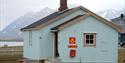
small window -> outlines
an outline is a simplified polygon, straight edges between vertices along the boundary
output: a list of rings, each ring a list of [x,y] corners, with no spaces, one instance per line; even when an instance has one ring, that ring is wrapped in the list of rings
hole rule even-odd
[[[92,47],[90,46],[95,47],[96,45],[96,33],[84,33],[84,46],[87,47],[85,46],[89,46]]]
[[[32,46],[32,31],[29,31],[29,46]]]

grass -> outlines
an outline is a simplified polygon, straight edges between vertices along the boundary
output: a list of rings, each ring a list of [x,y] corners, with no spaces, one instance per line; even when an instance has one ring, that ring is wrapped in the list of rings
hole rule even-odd
[[[18,60],[23,58],[23,47],[21,46],[13,46],[9,47],[0,47],[0,63],[18,63]]]
[[[0,63],[18,63],[18,59],[19,60],[23,58],[23,47],[21,46],[15,46],[13,47],[0,47]],[[125,63],[124,61],[125,59],[125,48],[122,48],[117,51],[119,51],[118,54],[119,52],[118,56],[118,60],[119,62],[117,63]]]

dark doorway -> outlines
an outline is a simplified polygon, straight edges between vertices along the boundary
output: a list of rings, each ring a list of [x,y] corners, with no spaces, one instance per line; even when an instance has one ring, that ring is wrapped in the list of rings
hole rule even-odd
[[[54,32],[54,36],[56,36],[54,38],[55,42],[54,46],[55,44],[54,49],[55,47],[55,54],[54,52],[55,57],[59,57],[58,48],[58,32]]]

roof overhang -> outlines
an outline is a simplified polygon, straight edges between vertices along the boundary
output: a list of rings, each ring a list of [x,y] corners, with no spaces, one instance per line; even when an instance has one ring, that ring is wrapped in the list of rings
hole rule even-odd
[[[79,21],[80,21],[90,16],[93,16],[94,17],[103,23],[110,27],[119,32],[123,32],[123,29],[119,26],[115,24],[114,23],[107,20],[97,15],[92,12],[89,12],[87,13],[81,17],[78,18],[71,21],[64,23],[66,24],[61,24],[55,27],[59,30],[63,30],[62,29],[66,28],[66,27],[76,23]]]

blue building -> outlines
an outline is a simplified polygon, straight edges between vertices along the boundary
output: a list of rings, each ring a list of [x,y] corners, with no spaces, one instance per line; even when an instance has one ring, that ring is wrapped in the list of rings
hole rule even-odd
[[[67,0],[60,0],[60,7],[58,11],[51,14],[40,20],[21,29],[23,31],[24,37],[24,57],[29,59],[26,60],[33,61],[38,61],[50,59],[54,58],[62,60],[61,61],[61,63],[66,63],[73,62],[79,63],[77,62],[86,63],[84,62],[93,63],[117,63],[118,53],[118,49],[117,45],[118,39],[118,32],[121,32],[122,30],[120,27],[109,21],[99,16],[87,9],[81,6],[69,9],[67,5]]]
[[[121,42],[125,41],[125,15],[124,14],[120,14],[122,15],[116,18],[112,19],[112,22],[116,24],[122,28],[123,28],[123,31],[121,32],[119,32],[119,42]]]

